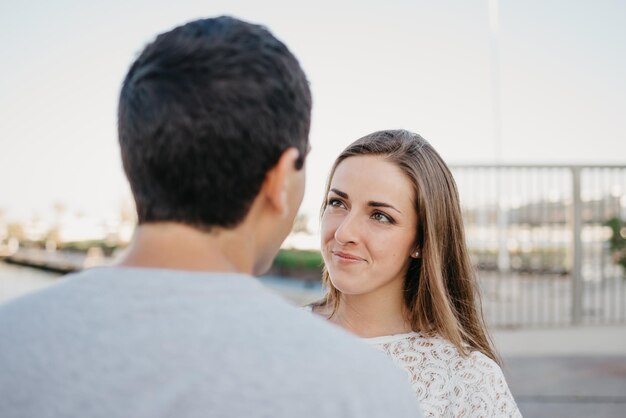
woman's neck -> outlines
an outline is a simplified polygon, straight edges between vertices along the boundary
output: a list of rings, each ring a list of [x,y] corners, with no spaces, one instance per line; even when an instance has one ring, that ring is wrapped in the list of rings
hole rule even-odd
[[[389,295],[371,294],[364,295],[342,295],[337,311],[329,320],[352,333],[365,338],[406,333],[412,331],[401,297]],[[323,309],[319,312],[327,317],[331,314]]]

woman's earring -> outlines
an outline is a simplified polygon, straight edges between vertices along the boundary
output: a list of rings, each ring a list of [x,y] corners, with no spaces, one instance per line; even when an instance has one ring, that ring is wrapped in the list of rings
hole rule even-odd
[[[419,250],[417,250],[412,254],[414,258],[419,258],[420,254]]]

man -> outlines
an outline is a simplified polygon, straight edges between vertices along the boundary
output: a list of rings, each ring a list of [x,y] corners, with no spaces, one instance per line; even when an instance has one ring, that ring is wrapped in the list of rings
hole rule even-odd
[[[253,276],[266,271],[292,224],[304,192],[304,160],[308,149],[311,98],[307,80],[293,54],[264,28],[227,17],[194,21],[161,35],[148,45],[130,68],[122,86],[119,105],[119,135],[123,164],[135,199],[139,224],[129,250],[118,266],[93,269],[68,277],[61,284],[0,307],[0,417],[28,417],[415,417],[418,411],[405,376],[364,344],[303,311],[295,309],[263,288]]]

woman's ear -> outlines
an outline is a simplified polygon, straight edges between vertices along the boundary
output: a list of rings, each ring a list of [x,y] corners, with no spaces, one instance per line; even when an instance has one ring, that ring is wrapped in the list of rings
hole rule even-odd
[[[283,152],[275,165],[267,173],[261,189],[271,206],[282,215],[289,213],[289,200],[288,195],[289,185],[293,175],[296,170],[296,162],[299,157],[299,151],[295,148],[289,148]]]

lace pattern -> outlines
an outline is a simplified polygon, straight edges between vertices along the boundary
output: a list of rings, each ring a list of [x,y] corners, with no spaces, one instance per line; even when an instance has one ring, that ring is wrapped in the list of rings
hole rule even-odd
[[[464,358],[452,343],[440,337],[431,337],[416,333],[364,339],[370,344],[387,354],[408,373],[410,381],[426,417],[521,417],[521,414],[512,396],[500,367],[493,361],[482,353],[475,351]]]

